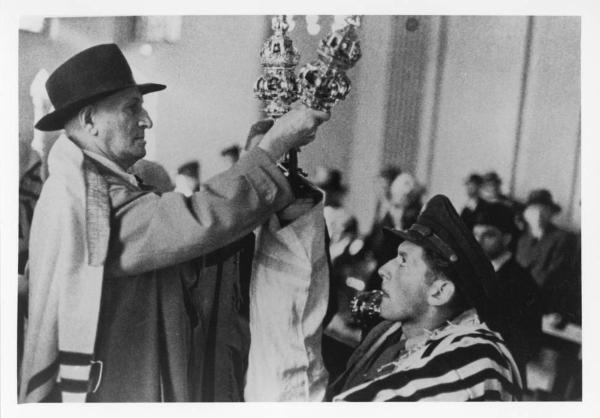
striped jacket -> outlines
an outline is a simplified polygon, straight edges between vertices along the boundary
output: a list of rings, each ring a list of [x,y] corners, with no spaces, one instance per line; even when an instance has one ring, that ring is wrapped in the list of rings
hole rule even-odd
[[[382,374],[373,379],[346,390],[333,398],[334,401],[482,401],[486,400],[505,401],[520,400],[522,385],[518,369],[501,336],[488,328],[485,324],[480,322],[474,310],[470,310],[460,315],[457,319],[434,331],[426,338],[425,343],[407,353],[402,354],[397,360],[380,368]],[[382,336],[397,323],[387,322],[378,327]],[[373,342],[385,344],[382,338],[366,338],[365,343]],[[371,347],[364,347],[361,352],[373,351]]]

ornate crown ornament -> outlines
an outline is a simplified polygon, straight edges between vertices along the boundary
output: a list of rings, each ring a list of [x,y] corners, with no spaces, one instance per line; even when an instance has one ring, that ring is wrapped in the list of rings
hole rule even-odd
[[[356,295],[350,302],[350,311],[352,320],[356,325],[363,326],[368,326],[378,319],[381,311],[381,304],[383,292],[379,290],[373,290],[375,291],[362,292]]]
[[[301,69],[298,77],[301,87],[301,99],[304,104],[314,109],[329,112],[336,103],[346,97],[351,88],[351,84],[345,72],[354,66],[361,56],[360,43],[355,29],[360,26],[360,16],[352,15],[345,19],[346,25],[342,28],[333,32],[320,42],[317,52],[318,58]]]
[[[279,15],[272,18],[273,35],[265,41],[260,51],[260,61],[263,68],[263,74],[256,82],[254,88],[255,96],[266,104],[264,111],[270,118],[277,118],[289,111],[291,104],[298,99],[299,91],[299,85],[294,70],[299,61],[300,57],[290,38],[286,34],[289,27],[285,15]]]

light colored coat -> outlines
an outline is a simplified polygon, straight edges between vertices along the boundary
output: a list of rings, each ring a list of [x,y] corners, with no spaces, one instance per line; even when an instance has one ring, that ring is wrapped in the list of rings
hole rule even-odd
[[[50,156],[50,174],[36,208],[32,229],[30,255],[31,266],[29,304],[29,323],[25,345],[20,402],[42,401],[54,390],[57,382],[62,390],[62,399],[81,401],[99,384],[99,391],[103,390],[102,376],[98,381],[90,381],[90,361],[102,361],[104,376],[115,376],[130,401],[196,400],[187,373],[190,359],[183,354],[191,351],[188,318],[183,315],[183,289],[198,284],[202,286],[202,272],[206,262],[205,255],[230,256],[219,252],[251,231],[292,201],[293,197],[286,179],[262,150],[253,149],[231,169],[209,181],[202,190],[188,199],[177,193],[158,194],[143,190],[96,161],[92,161],[64,136],[55,145]],[[162,358],[133,337],[140,334],[140,324],[127,322],[127,317],[113,317],[111,325],[101,329],[102,335],[96,336],[98,316],[108,311],[100,307],[101,293],[106,295],[114,286],[128,288],[128,292],[114,292],[108,303],[126,308],[128,300],[116,300],[124,293],[133,301],[137,300],[135,290],[141,287],[146,298],[166,294],[167,300],[157,301],[156,311],[161,319],[160,329],[171,331],[166,341],[154,335],[155,346],[162,350],[181,349],[166,361],[178,364],[160,365],[151,361]],[[115,370],[115,366],[95,355],[101,345],[114,347],[118,341],[129,352],[144,360],[142,373],[165,366],[176,375],[158,373],[159,379],[144,380],[145,385],[139,385],[139,376],[131,370]],[[149,307],[139,302],[129,308],[136,311],[132,317],[141,318]],[[156,330],[156,322],[146,321],[148,331]],[[133,336],[128,341],[120,341],[123,334]],[[118,359],[120,352],[108,353]],[[102,297],[102,307],[108,302]],[[100,400],[110,400],[110,394]]]

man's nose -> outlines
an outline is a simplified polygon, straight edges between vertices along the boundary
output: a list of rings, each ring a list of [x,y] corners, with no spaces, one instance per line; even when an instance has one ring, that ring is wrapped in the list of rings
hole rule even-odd
[[[147,111],[144,109],[142,113],[141,117],[138,123],[140,127],[143,127],[148,129],[152,128],[153,124],[152,120],[149,115]]]

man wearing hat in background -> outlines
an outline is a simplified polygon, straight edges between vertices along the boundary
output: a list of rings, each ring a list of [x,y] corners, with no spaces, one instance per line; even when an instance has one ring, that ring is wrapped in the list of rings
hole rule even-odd
[[[482,283],[493,279],[494,273],[492,266],[468,229],[463,224],[448,198],[439,194],[429,201],[415,223],[407,231],[387,230],[397,244],[397,256],[380,268],[383,294],[380,313],[385,320],[371,331],[349,360],[347,370],[330,387],[328,395],[334,400],[351,401],[406,401],[429,400],[452,401],[481,400],[518,400],[521,393],[521,381],[518,369],[501,336],[488,328],[487,321],[492,321],[496,313]]]
[[[500,331],[516,361],[524,381],[526,380],[526,365],[536,354],[540,346],[541,338],[541,318],[542,314],[539,291],[530,274],[518,264],[510,250],[512,242],[517,230],[511,210],[499,203],[490,203],[478,209],[473,218],[473,234],[492,264],[497,274],[484,284],[490,296],[497,301],[503,321]]]
[[[502,180],[498,174],[494,171],[491,171],[484,174],[481,179],[480,192],[481,198],[490,203],[501,203],[514,210],[516,209],[517,203],[509,197],[503,194],[501,190]]]
[[[561,207],[554,201],[550,192],[544,188],[530,191],[523,215],[527,228],[526,232],[519,239],[516,252],[516,261],[529,272],[541,290],[544,313],[559,313],[572,322],[580,322],[581,312],[580,304],[581,300],[580,287],[580,257],[578,253],[578,237],[571,233],[560,228],[553,223],[553,218],[561,211]]]
[[[330,169],[318,166],[314,181],[315,185],[325,192],[325,200],[324,215],[330,240],[329,244],[330,250],[330,254],[332,261],[339,257],[356,237],[358,230],[357,220],[343,205],[346,187],[342,182],[342,173],[336,169]]]
[[[485,203],[480,196],[480,189],[483,182],[482,176],[476,173],[471,173],[467,178],[464,183],[467,196],[467,201],[460,214],[462,220],[468,228],[472,228],[474,224],[474,216],[478,209]]]
[[[29,316],[22,371],[20,402],[59,401],[241,401],[248,350],[248,325],[240,309],[247,304],[240,289],[240,275],[249,271],[252,254],[239,240],[294,200],[290,185],[274,163],[287,151],[313,141],[315,130],[329,115],[301,107],[279,118],[254,149],[250,150],[232,169],[208,181],[203,189],[187,198],[178,193],[158,194],[126,171],[146,154],[144,133],[153,123],[143,106],[143,95],[166,88],[159,84],[135,84],[127,60],[115,44],[92,46],[66,61],[49,77],[46,87],[55,110],[37,122],[37,130],[64,130],[49,156],[50,175],[44,186],[34,215],[30,243]]]

